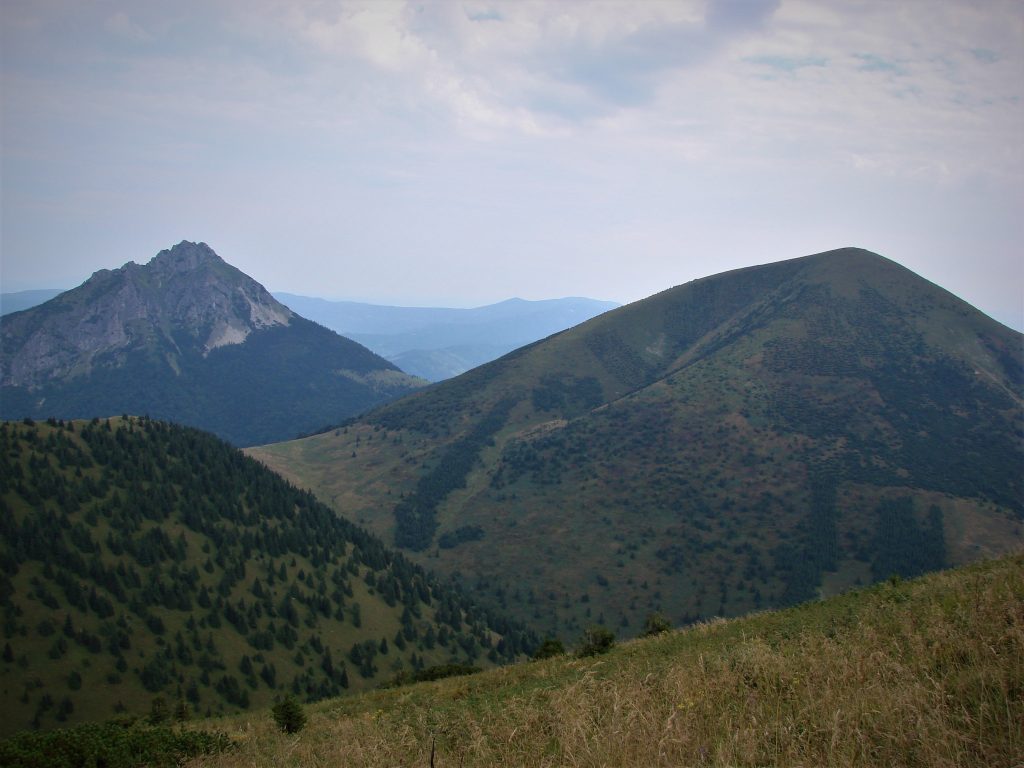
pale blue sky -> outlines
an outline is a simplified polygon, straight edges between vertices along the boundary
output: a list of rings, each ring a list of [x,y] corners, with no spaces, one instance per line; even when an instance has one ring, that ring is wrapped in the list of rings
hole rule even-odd
[[[1018,329],[1024,328],[1024,6],[1019,2],[737,0],[733,2],[306,2],[259,0],[150,2],[3,0],[0,11],[2,62],[1,276],[3,291],[76,285],[97,269],[144,261],[182,239],[200,240],[271,289],[322,296],[421,305],[476,305],[504,299],[582,295],[627,302],[703,275],[849,245],[863,246],[894,259]]]

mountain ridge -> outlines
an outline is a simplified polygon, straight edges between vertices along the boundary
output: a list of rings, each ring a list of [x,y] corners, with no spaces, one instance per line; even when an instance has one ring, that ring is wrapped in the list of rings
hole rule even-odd
[[[95,358],[156,339],[173,355],[179,354],[178,341],[172,337],[171,323],[199,340],[204,355],[220,346],[243,342],[252,330],[288,324],[294,313],[276,301],[263,287],[221,259],[204,243],[183,243],[159,253],[145,266],[130,261],[116,270],[99,269],[78,288],[55,297],[56,304],[28,316],[10,317],[4,322],[5,341],[17,343],[18,330],[30,347],[28,353],[9,357],[0,371],[0,381],[7,386],[38,386],[47,378],[58,378],[67,374],[88,373]],[[71,329],[57,322],[59,315],[103,302],[114,305],[105,317],[93,311]],[[234,294],[226,294],[220,285],[231,285]]]
[[[1020,539],[1024,499],[1019,472],[1024,424],[1021,336],[889,259],[861,249],[842,249],[694,280],[585,322],[455,378],[376,409],[343,429],[306,440],[251,449],[253,455],[393,541],[416,542],[420,561],[463,576],[520,616],[552,615],[548,629],[569,636],[594,615],[633,628],[646,610],[663,610],[677,622],[783,604],[876,578],[890,567],[910,573],[1000,552]],[[396,436],[391,444],[366,443],[375,428]],[[877,533],[887,526],[898,532],[891,547]],[[387,489],[404,497],[397,503],[381,494]]]

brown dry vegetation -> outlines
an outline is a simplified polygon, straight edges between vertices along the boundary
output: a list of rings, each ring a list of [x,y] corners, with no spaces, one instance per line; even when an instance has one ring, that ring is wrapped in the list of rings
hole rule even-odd
[[[1019,554],[910,582],[889,582],[825,601],[735,620],[714,622],[651,639],[630,642],[597,659],[559,658],[495,670],[482,674],[324,702],[309,709],[310,725],[295,737],[275,732],[268,712],[221,722],[240,744],[233,752],[199,761],[194,766],[233,768],[240,766],[429,766],[433,743],[435,766],[936,766],[1015,766],[1024,761],[1024,555]]]

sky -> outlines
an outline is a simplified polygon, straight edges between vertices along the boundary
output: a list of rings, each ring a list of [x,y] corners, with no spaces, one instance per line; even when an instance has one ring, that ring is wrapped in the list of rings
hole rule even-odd
[[[202,241],[270,289],[323,297],[422,306],[476,306],[517,296],[528,300],[580,295],[626,303],[705,275],[853,245],[882,253],[1020,331],[1024,324],[1024,2],[950,0],[754,0],[435,2],[251,0],[108,1],[2,0],[0,4],[0,284],[4,291],[77,285],[98,269],[143,262],[181,240]]]

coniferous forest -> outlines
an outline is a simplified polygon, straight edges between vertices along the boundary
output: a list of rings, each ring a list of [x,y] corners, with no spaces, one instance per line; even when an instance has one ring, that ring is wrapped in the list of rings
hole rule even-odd
[[[264,706],[285,692],[307,701],[373,686],[443,664],[486,666],[508,662],[532,651],[537,639],[526,629],[480,609],[452,585],[445,584],[231,446],[206,433],[145,418],[119,418],[87,421],[9,422],[0,425],[0,605],[3,637],[0,689],[4,704],[3,732],[107,718],[122,713],[144,713],[163,704],[185,716],[211,715]]]

